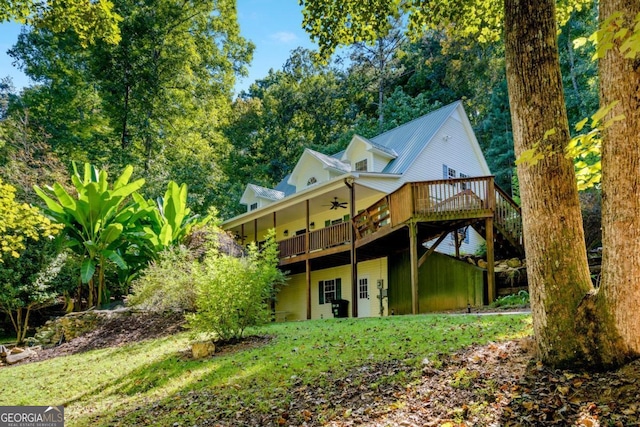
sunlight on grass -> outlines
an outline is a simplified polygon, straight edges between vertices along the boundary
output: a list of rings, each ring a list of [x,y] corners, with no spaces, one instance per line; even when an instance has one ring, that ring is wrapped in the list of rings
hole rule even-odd
[[[232,414],[239,408],[248,407],[268,413],[274,406],[285,405],[296,396],[291,395],[294,385],[322,385],[329,372],[332,378],[345,375],[351,368],[393,360],[402,360],[408,365],[418,366],[426,356],[432,360],[470,345],[520,337],[531,333],[530,317],[525,315],[467,316],[423,315],[365,319],[331,319],[269,325],[250,332],[274,337],[267,345],[197,361],[185,359],[183,355],[189,344],[187,333],[116,348],[103,349],[41,362],[0,369],[0,405],[65,405],[66,425],[167,425],[200,421],[208,416],[198,404],[184,411],[184,400],[205,392]],[[384,381],[408,381],[412,379],[401,373]]]

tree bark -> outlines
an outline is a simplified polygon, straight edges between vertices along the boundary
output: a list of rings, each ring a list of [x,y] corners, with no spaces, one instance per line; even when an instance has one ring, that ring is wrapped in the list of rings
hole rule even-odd
[[[516,157],[538,144],[545,157],[535,165],[524,163],[517,166],[522,203],[523,227],[533,322],[539,354],[543,362],[556,366],[581,364],[595,349],[595,338],[585,342],[585,335],[576,322],[579,307],[585,296],[592,290],[584,240],[584,236],[573,162],[565,157],[564,150],[570,137],[559,64],[554,0],[505,0],[505,49],[508,87]],[[550,130],[556,132],[545,139],[545,133]]]
[[[640,59],[626,59],[619,53],[620,40],[599,62],[601,106],[607,106],[615,101],[619,101],[605,121],[621,114],[626,117],[604,130],[602,149],[602,174],[603,204],[602,208],[603,248],[603,260],[601,290],[603,298],[602,305],[610,310],[611,316],[622,341],[620,353],[623,357],[637,357],[640,353],[640,320],[638,312],[640,308],[640,120]],[[625,27],[633,29],[633,19],[640,11],[640,2],[636,0],[601,0],[599,4],[599,15],[601,23],[618,10],[623,13]]]

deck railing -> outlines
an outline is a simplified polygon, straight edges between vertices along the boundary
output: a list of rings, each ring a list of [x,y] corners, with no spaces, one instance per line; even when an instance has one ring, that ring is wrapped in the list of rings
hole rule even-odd
[[[523,241],[521,209],[503,190],[496,186],[496,195],[495,218],[496,225],[500,226],[510,239],[513,239],[515,244],[522,245]]]
[[[309,250],[311,251],[329,248],[347,243],[351,241],[350,230],[350,222],[342,223],[332,225],[319,230],[314,231],[310,233],[310,245]]]
[[[358,238],[371,234],[388,225],[394,226],[405,222],[412,218],[418,218],[426,220],[440,220],[466,218],[490,215],[495,202],[493,177],[474,177],[407,183],[391,194],[381,199],[371,207],[354,217],[354,224]]]
[[[344,244],[349,243],[351,239],[350,232],[351,222],[335,224],[309,233],[309,251],[321,250]],[[282,240],[278,242],[280,258],[284,258],[299,255],[305,253],[305,235],[301,234],[290,238]]]
[[[519,207],[507,194],[494,184],[494,177],[472,177],[407,183],[394,192],[382,198],[377,202],[354,217],[353,224],[357,240],[383,228],[401,224],[413,218],[420,221],[434,221],[489,217],[493,215],[495,222],[514,244],[522,245],[522,222]],[[317,251],[348,243],[351,238],[351,222],[346,222],[329,226],[309,233],[308,252]],[[280,257],[285,258],[306,253],[306,235],[302,234],[279,242]]]
[[[278,242],[279,254],[280,258],[286,258],[292,256],[303,254],[305,253],[305,235],[301,234]]]

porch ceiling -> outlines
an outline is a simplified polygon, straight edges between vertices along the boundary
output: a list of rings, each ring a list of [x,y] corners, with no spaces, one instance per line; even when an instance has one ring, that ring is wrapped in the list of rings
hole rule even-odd
[[[282,202],[277,202],[262,209],[254,216],[247,218],[244,222],[244,232],[245,238],[251,240],[255,233],[254,222],[257,218],[258,231],[274,227],[274,211],[275,213],[275,222],[276,226],[294,221],[306,215],[306,200],[302,199],[295,203],[287,203],[285,198]],[[337,198],[339,202],[347,202],[346,208],[338,208],[337,212],[348,214],[351,212],[349,188],[344,184],[338,187],[331,188],[311,194],[309,199],[309,210],[311,216],[318,213],[329,211],[331,207],[331,202]],[[377,195],[383,198],[383,194],[378,191],[357,184],[356,181],[355,188],[355,194],[356,200],[360,199],[373,197]],[[231,227],[225,228],[235,234],[240,235],[242,224],[238,224]]]

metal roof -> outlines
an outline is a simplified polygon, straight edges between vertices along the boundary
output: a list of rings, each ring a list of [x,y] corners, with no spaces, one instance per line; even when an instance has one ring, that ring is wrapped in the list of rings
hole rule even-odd
[[[307,151],[319,160],[328,167],[338,170],[342,172],[346,173],[351,171],[351,165],[347,163],[342,162],[337,158],[323,154],[313,150],[307,148],[305,151]]]
[[[398,155],[395,159],[391,160],[383,170],[382,173],[404,173],[427,145],[447,119],[455,110],[460,105],[460,101],[455,102],[386,132],[371,139],[377,145],[385,147],[390,150],[394,150]]]
[[[285,197],[285,193],[284,192],[273,189],[266,188],[255,184],[247,184],[255,193],[257,197],[265,198],[271,200],[279,200]]]
[[[277,185],[275,188],[275,190],[282,192],[287,196],[288,196],[295,193],[296,191],[296,187],[287,183],[289,179],[291,174],[287,174]]]

